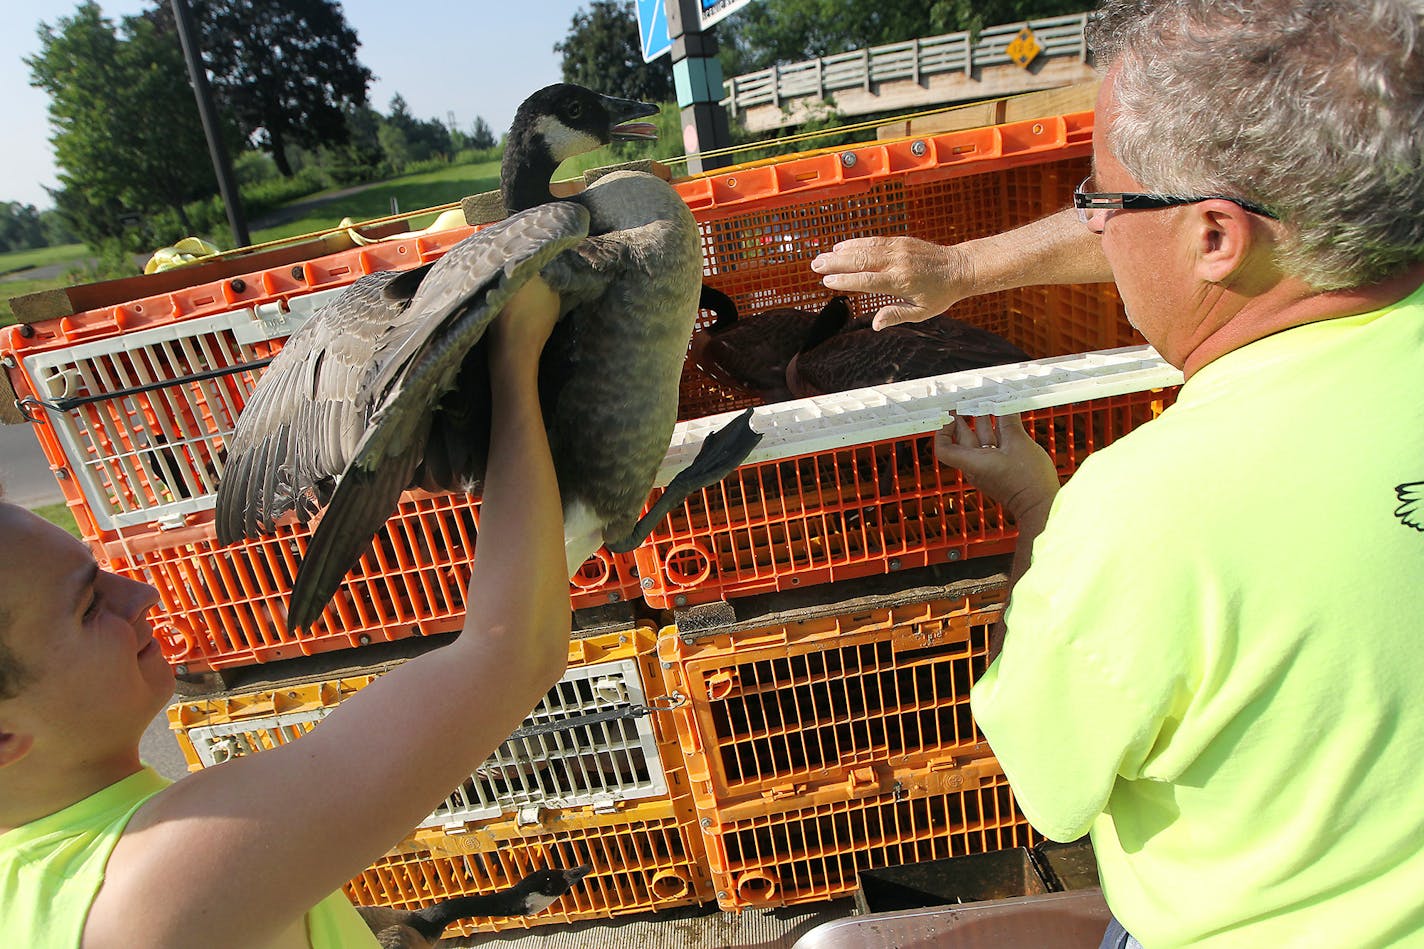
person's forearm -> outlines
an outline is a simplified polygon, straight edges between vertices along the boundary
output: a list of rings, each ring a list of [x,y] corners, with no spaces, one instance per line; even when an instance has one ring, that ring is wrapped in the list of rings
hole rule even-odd
[[[990,293],[1024,286],[1103,282],[1112,281],[1112,272],[1102,251],[1100,236],[1090,231],[1077,220],[1077,211],[1069,208],[1015,229],[958,245],[972,271],[965,283],[973,294]]]
[[[528,633],[562,629],[562,638],[567,639],[569,605],[560,498],[537,393],[537,366],[512,366],[496,361],[492,367],[492,433],[484,490],[476,563],[469,590],[467,631],[477,624],[487,627],[502,622],[501,613],[523,618],[533,626]]]

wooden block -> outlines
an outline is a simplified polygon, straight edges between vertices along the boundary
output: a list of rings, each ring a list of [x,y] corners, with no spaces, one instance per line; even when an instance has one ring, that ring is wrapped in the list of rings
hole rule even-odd
[[[26,422],[27,418],[16,403],[17,395],[13,387],[8,371],[0,371],[0,424],[16,424]]]
[[[496,190],[462,198],[461,208],[467,222],[470,226],[480,226],[496,222],[507,216],[501,191]]]
[[[1095,80],[1055,89],[1044,90],[1004,100],[1004,123],[1094,110],[1100,81]]]

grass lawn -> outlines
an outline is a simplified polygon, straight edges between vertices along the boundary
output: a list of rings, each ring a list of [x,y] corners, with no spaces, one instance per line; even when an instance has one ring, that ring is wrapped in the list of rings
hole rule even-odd
[[[393,200],[398,210],[408,212],[458,202],[464,197],[499,189],[500,161],[448,166],[437,170],[393,178],[302,212],[301,216],[276,226],[253,230],[250,236],[254,245],[337,227],[344,217],[359,222],[391,215]],[[92,255],[82,243],[0,254],[0,327],[15,322],[9,299],[41,290],[73,285],[79,278],[64,275],[48,279],[25,279],[24,270],[47,264],[73,264],[75,269]],[[555,180],[581,177],[584,170],[630,160],[605,148],[567,161],[554,173]],[[664,143],[646,151],[646,157],[673,153],[673,143],[680,145],[676,107],[667,106],[659,119]],[[435,217],[431,213],[412,217],[411,229],[425,228]],[[317,200],[344,189],[335,189],[301,198],[292,205]],[[627,148],[623,151],[644,154],[642,149]]]
[[[254,231],[251,236],[255,244],[299,235],[336,226],[346,216],[357,222],[391,215],[393,199],[400,211],[411,211],[457,202],[466,196],[494,190],[499,187],[499,161],[490,161],[476,164],[450,166],[436,171],[390,179],[354,194],[341,197],[312,210],[299,219],[274,227]],[[415,228],[425,227],[434,215],[422,215],[412,223]],[[330,191],[305,197],[302,201],[318,200]]]
[[[62,527],[75,537],[83,539],[72,513],[64,502],[53,504],[40,506],[32,509],[34,513],[56,525]]]
[[[63,264],[81,260],[90,256],[90,250],[82,243],[55,246],[0,253],[0,276],[20,272],[36,267],[54,264]]]

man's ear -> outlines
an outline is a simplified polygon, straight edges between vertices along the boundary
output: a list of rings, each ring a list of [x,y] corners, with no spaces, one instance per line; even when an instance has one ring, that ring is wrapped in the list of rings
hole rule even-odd
[[[1242,270],[1255,251],[1259,250],[1263,235],[1257,232],[1251,213],[1232,202],[1220,199],[1204,201],[1189,206],[1197,229],[1197,257],[1195,265],[1196,276],[1205,282],[1219,284],[1227,283]]]
[[[13,732],[0,728],[0,768],[14,763],[25,757],[33,747],[34,739],[32,735]]]

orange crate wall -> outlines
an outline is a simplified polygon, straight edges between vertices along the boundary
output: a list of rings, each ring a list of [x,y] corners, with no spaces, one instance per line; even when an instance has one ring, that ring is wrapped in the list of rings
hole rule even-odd
[[[1028,845],[1040,839],[1020,811],[1001,773],[972,788],[922,796],[886,794],[874,799],[827,802],[768,813],[727,824],[707,837],[708,856],[719,903],[724,909],[741,910],[823,901],[851,895],[857,888],[857,872]]]
[[[407,493],[310,632],[287,633],[284,622],[292,584],[311,532],[295,524],[278,528],[273,536],[218,546],[210,522],[189,531],[191,536],[181,544],[160,531],[112,542],[105,548],[116,572],[154,585],[159,590],[161,614],[155,618],[155,630],[168,660],[188,673],[271,661],[460,629],[465,615],[464,598],[476,536],[479,503],[462,496]],[[579,609],[639,595],[631,556],[600,551],[587,562],[571,583],[571,605]]]
[[[985,756],[990,752],[970,716],[969,691],[987,665],[989,628],[1000,618],[1006,590],[1002,586],[972,595],[832,616],[683,642],[671,627],[660,636],[659,649],[670,690],[689,695],[691,702],[674,711],[693,794],[701,812],[722,824],[722,814],[844,783],[861,796],[872,786],[889,791],[899,771],[934,769],[954,760]]]
[[[439,854],[425,849],[386,856],[348,884],[347,891],[355,903],[414,909],[448,897],[492,893],[513,885],[528,872],[547,867],[591,866],[594,870],[569,893],[545,911],[534,916],[457,922],[446,935],[458,930],[462,934],[611,917],[709,901],[713,896],[699,829],[691,821],[677,818],[665,804],[656,817],[644,806],[638,819],[591,825],[548,833],[503,838],[498,847],[471,853]]]
[[[1089,172],[1089,158],[1075,157],[1002,167],[986,161],[982,171],[970,166],[954,176],[893,175],[877,178],[864,190],[825,190],[801,202],[761,207],[747,201],[730,212],[696,211],[701,222],[707,281],[735,298],[744,315],[784,305],[816,309],[832,295],[809,268],[810,260],[839,241],[853,237],[905,235],[945,245],[996,234],[1069,206],[1073,189]],[[1127,323],[1111,283],[1065,287],[1034,287],[971,298],[951,308],[954,316],[1002,335],[1037,358],[1136,344],[1144,341]],[[851,299],[857,312],[869,314],[893,299],[881,294],[859,294]]]
[[[933,455],[933,435],[927,434],[821,452],[784,461],[743,466],[718,484],[695,493],[669,514],[634,553],[646,600],[656,608],[669,608],[1010,551],[1018,534],[1004,511],[968,486],[958,470],[941,466]],[[1061,477],[1072,474],[1085,456],[1159,414],[1174,399],[1175,390],[1135,393],[1027,413],[1024,419],[1035,439],[1053,455]]]

